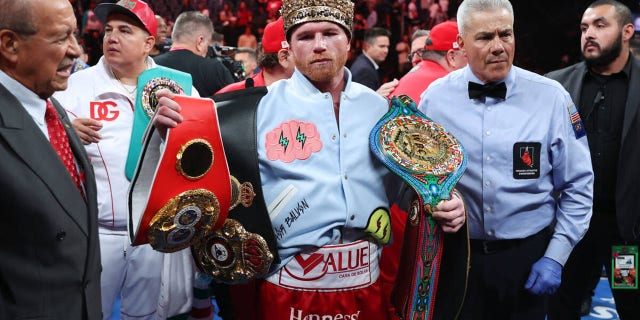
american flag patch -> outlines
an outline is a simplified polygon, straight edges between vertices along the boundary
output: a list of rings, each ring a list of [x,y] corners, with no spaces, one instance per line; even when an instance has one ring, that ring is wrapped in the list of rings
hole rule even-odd
[[[576,139],[578,139],[586,135],[586,131],[585,129],[582,121],[575,105],[572,102],[567,108],[568,111],[570,116],[570,120]]]

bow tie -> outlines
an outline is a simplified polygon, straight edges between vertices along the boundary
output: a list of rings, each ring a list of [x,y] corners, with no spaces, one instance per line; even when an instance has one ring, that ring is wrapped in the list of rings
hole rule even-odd
[[[507,90],[506,86],[504,82],[497,83],[491,82],[484,85],[472,82],[468,82],[469,99],[479,99],[484,100],[487,96],[495,98],[505,99]]]

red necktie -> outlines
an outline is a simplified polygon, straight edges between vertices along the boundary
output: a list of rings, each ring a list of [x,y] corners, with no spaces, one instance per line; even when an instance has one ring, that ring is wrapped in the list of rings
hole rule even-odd
[[[72,151],[70,147],[68,138],[65,130],[52,103],[47,99],[46,106],[45,119],[50,139],[50,143],[69,172],[73,180],[80,192],[84,195],[81,183],[80,176],[77,171]]]

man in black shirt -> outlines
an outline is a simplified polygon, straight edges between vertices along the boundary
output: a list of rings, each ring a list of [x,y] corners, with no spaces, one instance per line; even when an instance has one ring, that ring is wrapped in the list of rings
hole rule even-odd
[[[154,57],[154,61],[160,65],[171,68],[191,74],[193,81],[193,85],[202,97],[212,96],[217,91],[229,84],[234,82],[232,74],[220,61],[206,57],[214,30],[210,19],[205,15],[196,11],[188,11],[180,14],[177,18],[173,29],[172,36],[173,43],[169,52]]]
[[[612,275],[612,246],[617,245],[637,246],[640,239],[640,190],[636,181],[640,176],[640,150],[637,146],[640,140],[640,63],[630,52],[629,42],[634,34],[631,12],[625,5],[613,0],[598,0],[591,4],[584,12],[580,26],[582,34],[581,44],[584,61],[561,70],[551,72],[548,76],[562,83],[570,94],[577,105],[587,133],[594,173],[594,203],[592,219],[587,233],[574,249],[565,266],[561,286],[551,301],[548,319],[579,319],[581,299],[589,296],[593,288],[592,274],[599,274],[604,263],[610,282]],[[612,289],[620,320],[635,319],[640,312],[640,293],[637,288]],[[639,264],[635,260],[635,270]]]

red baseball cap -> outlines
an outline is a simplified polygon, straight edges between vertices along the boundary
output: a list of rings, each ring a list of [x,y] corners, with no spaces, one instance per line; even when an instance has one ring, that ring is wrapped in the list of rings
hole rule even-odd
[[[451,49],[455,50],[459,50],[457,40],[457,36],[459,32],[457,23],[453,21],[445,21],[434,26],[430,31],[429,35],[429,39],[425,48],[426,50],[439,51],[446,51]]]
[[[288,42],[286,41],[284,28],[284,24],[282,16],[275,21],[267,24],[264,30],[262,41],[263,53],[276,53],[280,50],[289,48]]]
[[[107,19],[111,14],[118,13],[128,16],[139,22],[151,36],[156,36],[158,23],[155,14],[146,2],[138,0],[121,0],[116,3],[100,3],[94,10],[95,15],[99,18],[102,23],[106,24]]]

